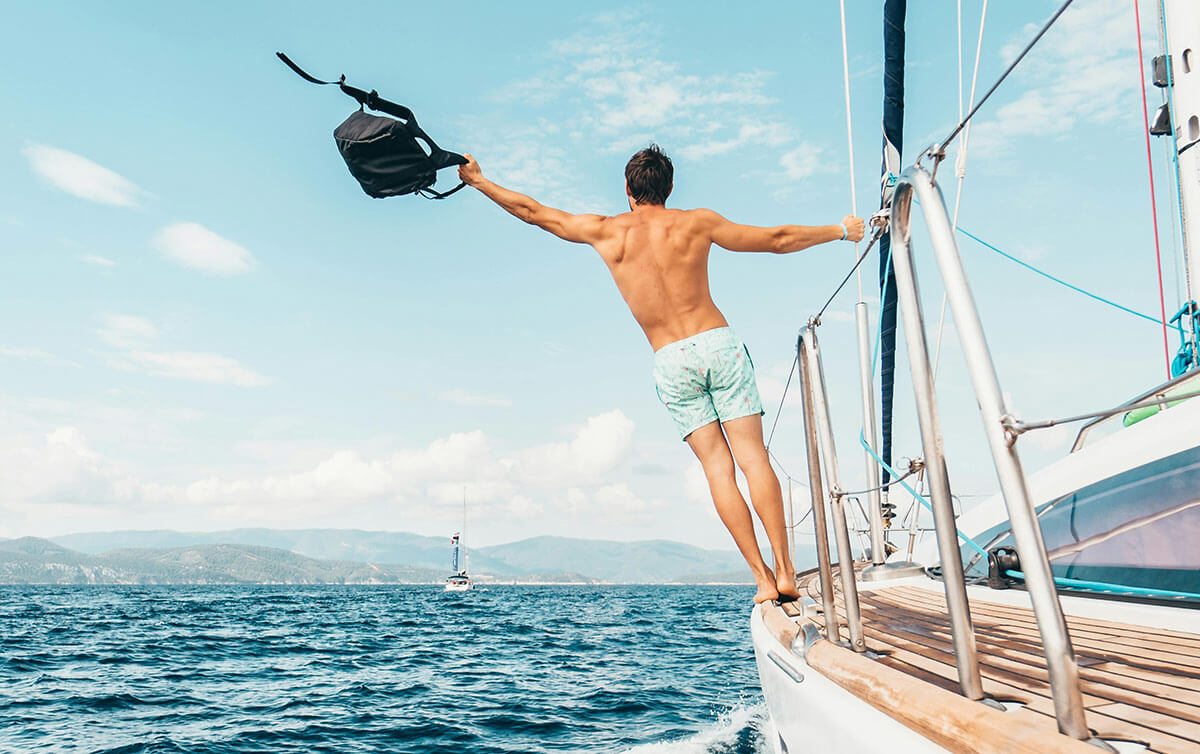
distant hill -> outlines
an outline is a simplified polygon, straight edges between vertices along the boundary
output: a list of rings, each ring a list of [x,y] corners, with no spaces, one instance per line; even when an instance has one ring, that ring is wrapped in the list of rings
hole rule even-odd
[[[73,551],[48,540],[27,537],[14,540],[0,541],[0,583],[13,584],[221,584],[244,583],[299,584],[346,584],[435,583],[445,577],[442,572],[415,567],[313,559],[282,549],[248,545],[221,544],[159,549],[120,549],[97,555]]]
[[[0,552],[46,549],[43,554],[63,566],[127,568],[126,576],[143,567],[156,578],[192,578],[198,571],[186,569],[185,558],[202,557],[209,574],[219,571],[236,580],[255,580],[249,576],[258,568],[266,578],[297,579],[296,583],[348,583],[344,579],[368,579],[372,574],[351,567],[379,569],[378,581],[389,582],[410,578],[419,582],[439,581],[448,572],[451,549],[449,539],[404,533],[340,529],[309,529],[287,530],[247,528],[213,532],[182,532],[162,530],[79,533],[46,540],[23,539],[0,542]],[[668,540],[625,542],[544,536],[470,550],[472,573],[502,581],[558,582],[563,581],[598,581],[614,583],[751,583],[746,565],[737,551],[706,549]],[[797,552],[797,565],[802,568],[815,560],[809,545]],[[265,563],[252,567],[250,557],[258,548],[272,553]],[[126,560],[135,550],[137,566]],[[28,558],[40,553],[24,552]],[[0,582],[9,577],[0,572]],[[301,560],[288,560],[284,554]]]

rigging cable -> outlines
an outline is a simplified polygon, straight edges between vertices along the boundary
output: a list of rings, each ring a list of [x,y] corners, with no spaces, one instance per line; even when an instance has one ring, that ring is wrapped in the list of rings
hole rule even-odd
[[[1172,378],[1171,365],[1171,357],[1167,330],[1165,300],[1155,191],[1154,184],[1154,174],[1149,129],[1150,125],[1149,121],[1144,62],[1138,0],[1133,0],[1137,41],[1138,59],[1145,130],[1144,131],[1154,235],[1155,254],[1160,298],[1160,306],[1164,352],[1168,380]]]
[[[953,215],[953,223],[957,225],[968,154],[970,127],[969,122],[963,132],[963,137],[956,160],[956,178],[957,182]],[[982,44],[988,7],[988,0],[983,0],[969,100],[973,101],[975,97],[982,50]],[[936,342],[932,367],[932,380],[936,382],[942,347],[948,299],[946,294],[943,290],[940,310]],[[962,90],[961,77],[962,73],[961,54],[961,19],[960,17],[959,44],[959,118],[962,119]]]
[[[1017,56],[992,86],[940,144],[936,149],[937,154],[943,156],[946,147],[964,128],[990,97],[1064,12],[1075,0],[1066,0],[1041,28],[1034,37]]]
[[[850,83],[845,10],[845,0],[840,0],[841,35],[843,58],[843,70],[848,148],[848,157],[852,215],[857,216],[857,212],[852,125]],[[857,281],[858,301],[863,302],[863,292],[861,271],[857,262],[853,270],[857,273]],[[857,251],[858,242],[856,240],[854,247]]]

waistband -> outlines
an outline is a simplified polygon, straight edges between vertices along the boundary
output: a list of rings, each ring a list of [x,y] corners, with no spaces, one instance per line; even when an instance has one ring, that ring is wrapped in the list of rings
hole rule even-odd
[[[663,346],[655,351],[655,355],[662,354],[669,349],[692,346],[699,347],[722,342],[731,342],[740,343],[741,341],[731,327],[725,326],[703,331]]]

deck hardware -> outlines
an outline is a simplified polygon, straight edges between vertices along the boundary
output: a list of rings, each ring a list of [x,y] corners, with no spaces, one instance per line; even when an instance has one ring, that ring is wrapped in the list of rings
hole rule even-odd
[[[769,659],[787,675],[794,683],[801,683],[804,679],[804,675],[797,669],[785,660],[774,650],[770,650],[767,655]]]
[[[988,553],[988,587],[995,589],[1008,589],[1017,581],[1007,575],[1007,571],[1020,571],[1020,560],[1017,552],[1014,548],[1002,546],[993,548]]]
[[[892,199],[893,255],[897,270],[897,280],[918,401],[930,404],[920,411],[923,443],[940,453],[941,442],[932,405],[932,385],[928,373],[928,353],[913,354],[912,347],[923,348],[925,337],[912,262],[910,212],[915,193],[919,197],[932,247],[980,411],[1009,518],[1013,539],[1023,564],[1026,584],[1044,649],[1059,731],[1080,740],[1090,739],[1079,684],[1079,672],[1019,454],[1009,442],[1001,419],[1008,413],[986,339],[940,190],[928,172],[917,164],[903,172]],[[947,527],[938,521],[938,538],[948,599],[952,581],[962,583],[961,558],[952,519]],[[935,452],[925,452],[937,514],[937,498],[944,496],[943,510],[949,512],[949,485],[944,486],[944,465],[934,471]],[[959,571],[946,565],[957,562]],[[955,608],[948,600],[952,617]],[[964,674],[959,657],[960,677]],[[901,266],[905,274],[901,283]]]

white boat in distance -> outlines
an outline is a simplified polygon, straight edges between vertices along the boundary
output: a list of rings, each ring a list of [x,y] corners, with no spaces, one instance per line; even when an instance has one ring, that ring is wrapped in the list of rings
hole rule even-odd
[[[818,568],[798,575],[799,601],[754,607],[749,626],[770,721],[766,744],[777,754],[808,752],[851,754],[959,752],[993,753],[1200,752],[1200,358],[1200,147],[1200,0],[1157,0],[1166,50],[1152,61],[1153,82],[1168,95],[1148,133],[1169,138],[1181,216],[1187,293],[1180,311],[1160,326],[1178,331],[1182,344],[1171,366],[1171,379],[1113,408],[1043,421],[1020,420],[1006,404],[955,239],[957,230],[937,182],[937,167],[971,116],[903,172],[899,163],[903,92],[904,0],[885,0],[885,194],[877,235],[880,257],[894,262],[894,279],[883,264],[881,310],[899,303],[924,457],[897,471],[890,464],[891,380],[880,368],[882,432],[876,433],[873,351],[865,301],[857,303],[863,434],[868,490],[849,492],[842,486],[818,338],[819,312],[798,336],[798,363]],[[950,307],[1001,491],[960,518],[954,511],[911,236],[912,218],[920,212]],[[1027,477],[1019,459],[1025,433],[1061,424],[1084,421],[1067,456]],[[851,550],[852,500],[864,497],[866,525],[855,530],[871,537],[860,561]],[[891,528],[894,504],[911,497],[911,523]],[[914,513],[922,506],[933,511],[932,541],[925,537]],[[896,343],[881,335],[881,360],[891,365]],[[1067,0],[1025,50],[1068,8]]]
[[[466,544],[466,497],[464,489],[463,502],[463,526],[461,531],[451,537],[454,548],[452,567],[454,574],[447,578],[444,591],[461,592],[472,590],[472,582],[469,575],[469,554]]]

